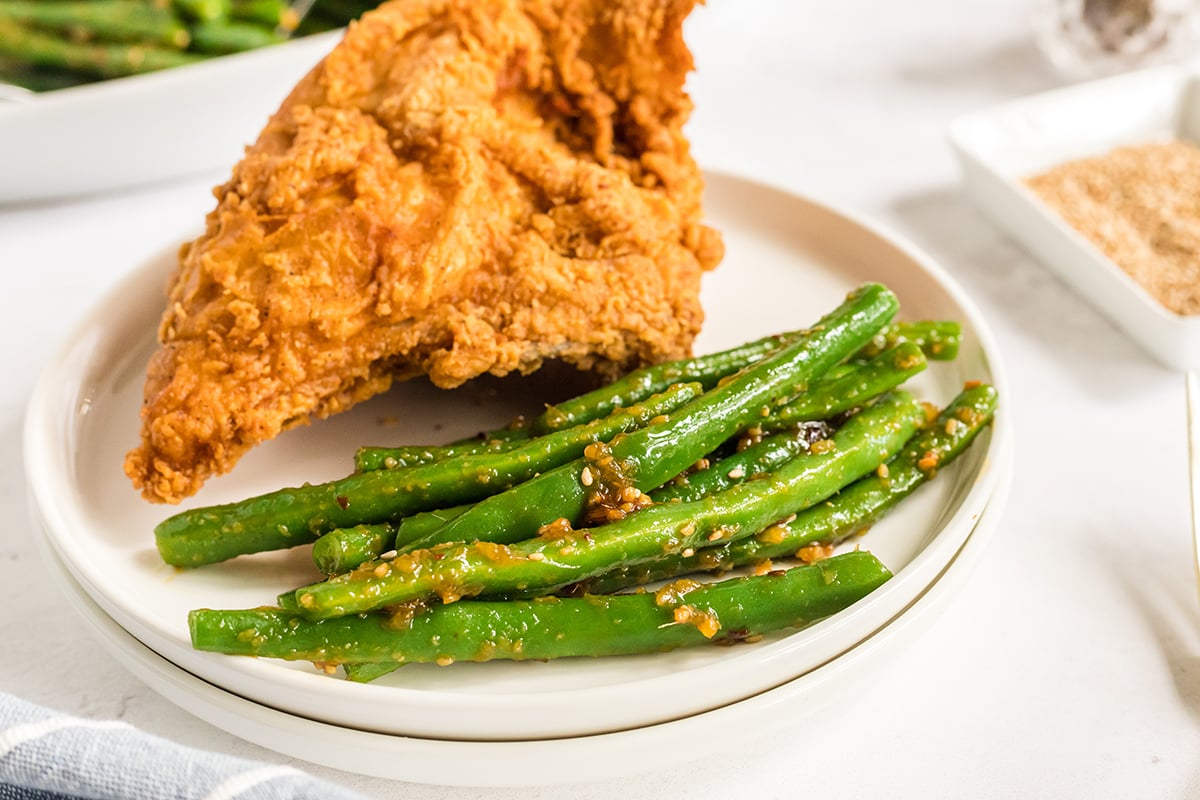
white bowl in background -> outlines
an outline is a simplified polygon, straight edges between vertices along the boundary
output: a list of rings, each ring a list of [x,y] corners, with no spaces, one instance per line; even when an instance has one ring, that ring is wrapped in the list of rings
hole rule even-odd
[[[1200,318],[1173,314],[1086,238],[1040,200],[1022,181],[1069,160],[1102,155],[1117,147],[1175,138],[1200,142],[1200,74],[1195,67],[1173,66],[1150,69],[1063,88],[1018,100],[961,118],[950,127],[949,138],[960,164],[966,189],[980,207],[1007,233],[1074,288],[1145,349],[1169,366],[1185,369],[1200,365]]]
[[[0,103],[0,204],[45,200],[121,188],[214,169],[232,167],[298,81],[332,49],[345,32],[335,30],[268,47],[147,74],[109,80],[38,94],[27,102]]]

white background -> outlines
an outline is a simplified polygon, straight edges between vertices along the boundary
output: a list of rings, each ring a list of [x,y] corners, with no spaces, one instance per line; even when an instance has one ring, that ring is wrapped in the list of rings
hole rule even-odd
[[[715,0],[690,20],[687,34],[699,67],[690,84],[697,107],[689,132],[702,165],[765,180],[864,213],[912,239],[948,268],[982,308],[997,333],[1013,389],[1003,406],[1016,432],[1018,474],[1000,528],[964,591],[925,634],[858,689],[857,696],[817,719],[803,718],[769,741],[730,731],[727,756],[619,781],[549,789],[447,789],[374,780],[301,764],[312,772],[377,797],[440,798],[863,797],[951,797],[1176,798],[1200,796],[1200,604],[1190,559],[1182,376],[1157,365],[1048,272],[999,235],[964,198],[943,135],[955,116],[1063,83],[1038,56],[1030,32],[1031,1]],[[287,759],[245,743],[182,712],[150,691],[93,643],[85,626],[53,590],[33,545],[19,447],[23,408],[38,372],[97,293],[196,226],[213,203],[209,190],[228,170],[107,196],[0,209],[0,354],[6,378],[0,386],[0,574],[0,688],[41,704],[96,718],[118,718],[181,742],[275,762]]]

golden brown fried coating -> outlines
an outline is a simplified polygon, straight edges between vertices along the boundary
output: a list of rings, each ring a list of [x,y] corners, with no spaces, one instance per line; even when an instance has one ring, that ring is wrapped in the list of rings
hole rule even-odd
[[[227,472],[247,449],[291,426],[336,413],[388,388],[392,381],[425,373],[439,386],[452,387],[484,373],[530,372],[550,358],[607,371],[686,355],[703,319],[698,297],[701,272],[716,265],[723,254],[719,236],[700,222],[702,180],[681,130],[692,106],[682,87],[693,62],[679,31],[695,0],[392,0],[351,27],[342,43],[294,89],[221,188],[203,236],[183,247],[145,385],[142,443],[127,455],[125,471],[148,500],[174,502],[195,492],[209,475]]]

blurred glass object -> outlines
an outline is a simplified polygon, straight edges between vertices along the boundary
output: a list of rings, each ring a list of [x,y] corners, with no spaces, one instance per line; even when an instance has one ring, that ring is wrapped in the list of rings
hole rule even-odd
[[[1195,0],[1044,0],[1034,19],[1034,29],[1039,46],[1053,64],[1064,74],[1073,78],[1097,77],[1153,64],[1184,59],[1195,53],[1200,31],[1200,4]]]

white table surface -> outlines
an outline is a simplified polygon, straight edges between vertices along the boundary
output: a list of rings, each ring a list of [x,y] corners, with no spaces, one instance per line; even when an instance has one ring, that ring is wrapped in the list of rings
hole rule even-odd
[[[690,84],[698,107],[689,131],[703,164],[765,180],[866,213],[923,246],[960,280],[994,325],[1013,385],[1003,404],[1016,432],[1018,473],[1000,529],[964,591],[928,631],[839,709],[771,741],[731,740],[728,760],[680,765],[652,775],[561,789],[455,789],[394,783],[301,764],[312,772],[376,797],[432,798],[669,797],[974,797],[1182,798],[1200,796],[1200,603],[1190,561],[1183,377],[1153,362],[1070,290],[993,229],[964,198],[942,132],[954,116],[1061,83],[1036,53],[1028,27],[1033,2],[840,0],[715,0],[690,20],[688,34],[700,69]],[[53,590],[33,545],[19,447],[24,406],[38,371],[99,291],[200,223],[223,170],[140,190],[70,201],[0,208],[0,320],[5,381],[0,385],[0,583],[4,599],[0,606],[0,688],[35,702],[94,718],[118,718],[187,744],[278,762],[288,760],[202,723],[153,693],[95,645],[81,620]]]

